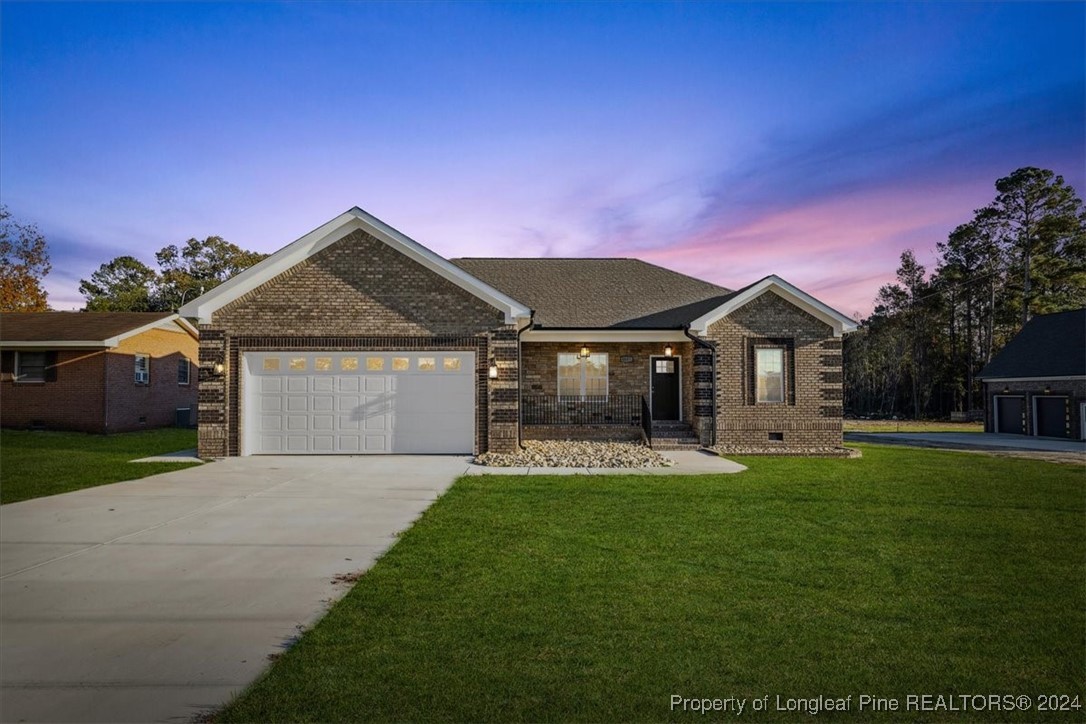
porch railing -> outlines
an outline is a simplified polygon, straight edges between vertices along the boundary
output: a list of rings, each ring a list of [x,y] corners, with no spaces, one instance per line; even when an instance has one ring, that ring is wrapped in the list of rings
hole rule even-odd
[[[642,430],[644,435],[646,444],[651,447],[652,445],[652,421],[651,408],[643,395],[641,398],[641,406],[642,410],[641,419]]]
[[[642,425],[643,397],[635,395],[585,396],[527,395],[522,398],[522,420],[525,425],[602,425],[635,426]]]

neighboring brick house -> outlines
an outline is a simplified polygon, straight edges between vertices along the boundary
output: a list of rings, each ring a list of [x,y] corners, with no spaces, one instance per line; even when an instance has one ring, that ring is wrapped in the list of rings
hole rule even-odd
[[[1086,439],[1086,308],[1033,317],[978,374],[984,386],[986,432],[1061,438]]]
[[[0,313],[0,426],[11,428],[35,428],[107,433],[183,424],[194,421],[198,387],[197,366],[199,346],[197,329],[175,313],[128,313],[41,312],[43,313]]]
[[[735,291],[633,259],[445,259],[356,207],[181,308],[200,328],[199,454],[208,457],[257,454],[460,453],[514,450],[522,440],[546,438],[649,439],[655,447],[717,445],[728,448],[806,453],[842,444],[842,335],[856,328],[850,319],[774,275]]]

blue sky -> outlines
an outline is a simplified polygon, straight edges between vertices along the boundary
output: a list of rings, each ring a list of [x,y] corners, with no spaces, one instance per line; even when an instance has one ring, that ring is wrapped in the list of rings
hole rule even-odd
[[[55,268],[46,283],[55,308],[79,307],[78,280],[115,255],[130,253],[152,263],[155,249],[215,233],[247,248],[271,252],[352,206],[361,206],[445,256],[636,256],[735,288],[776,272],[844,311],[865,313],[907,246],[929,261],[939,240],[992,197],[994,180],[1025,164],[1053,168],[1082,192],[1086,179],[1086,5],[1080,3],[743,3],[579,4],[327,3],[223,4],[2,4],[0,95],[0,198],[19,219],[37,223],[50,240]]]

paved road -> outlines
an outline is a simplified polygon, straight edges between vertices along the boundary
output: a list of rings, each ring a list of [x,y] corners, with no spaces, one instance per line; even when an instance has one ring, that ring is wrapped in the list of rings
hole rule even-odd
[[[1086,442],[1080,441],[1031,437],[1032,436],[987,433],[915,433],[897,432],[857,433],[851,432],[844,435],[846,441],[898,444],[982,450],[1014,450],[1065,453],[1086,453]]]
[[[218,707],[254,679],[300,628],[312,624],[348,587],[332,583],[334,575],[366,569],[468,466],[465,457],[257,457],[232,459],[138,480],[0,506],[0,721],[188,721],[205,710]]]

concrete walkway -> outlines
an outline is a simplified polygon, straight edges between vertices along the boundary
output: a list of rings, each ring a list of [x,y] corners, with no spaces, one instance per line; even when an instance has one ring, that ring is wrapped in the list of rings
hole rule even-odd
[[[741,472],[747,469],[745,466],[705,451],[668,451],[663,455],[674,461],[675,465],[670,467],[636,468],[551,467],[494,467],[471,464],[465,473],[469,475],[657,475],[683,475],[728,474]]]
[[[324,613],[328,603],[345,593],[349,585],[332,583],[335,576],[367,569],[468,466],[466,457],[377,456],[369,457],[269,457],[232,459],[150,477],[0,507],[0,720],[85,722],[184,721],[226,702],[263,671],[269,659]]]
[[[845,441],[921,446],[928,447],[943,447],[951,449],[984,450],[1014,450],[1065,453],[1081,453],[1086,455],[1086,442],[1060,439],[1042,438],[1018,435],[987,433],[908,433],[902,432],[870,433],[860,433],[850,432],[845,434]]]

